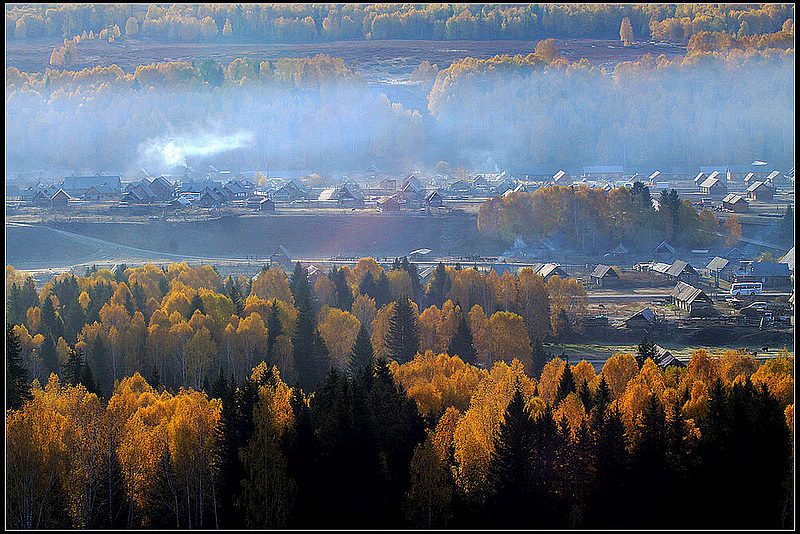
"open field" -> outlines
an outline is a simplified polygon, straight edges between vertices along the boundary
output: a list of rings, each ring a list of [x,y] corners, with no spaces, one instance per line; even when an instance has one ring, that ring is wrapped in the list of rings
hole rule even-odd
[[[487,59],[499,54],[528,54],[534,51],[536,41],[443,41],[409,40],[344,41],[316,43],[284,44],[234,42],[190,43],[171,43],[131,38],[125,38],[114,43],[98,40],[85,40],[78,45],[79,59],[75,69],[116,64],[127,72],[133,72],[137,65],[163,61],[200,61],[209,57],[226,64],[239,57],[253,57],[260,60],[275,61],[281,58],[311,57],[319,53],[341,58],[372,83],[406,81],[410,72],[424,60],[437,64],[440,69],[448,67],[453,61],[466,57]],[[575,60],[585,58],[593,64],[604,67],[611,67],[622,61],[637,59],[647,53],[657,56],[664,53],[670,59],[685,54],[685,46],[677,43],[635,42],[629,47],[623,47],[620,41],[591,39],[555,39],[563,56]],[[12,40],[6,43],[6,64],[27,72],[42,72],[49,66],[49,56],[53,49],[63,44],[62,40],[36,39],[23,41]]]

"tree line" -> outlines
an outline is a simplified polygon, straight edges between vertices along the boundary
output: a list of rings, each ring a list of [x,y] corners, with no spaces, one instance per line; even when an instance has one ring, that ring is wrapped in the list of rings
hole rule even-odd
[[[155,386],[204,388],[221,373],[240,381],[260,360],[275,366],[289,383],[297,381],[310,392],[332,366],[345,373],[358,358],[352,351],[367,339],[377,357],[407,363],[418,351],[452,352],[471,364],[489,368],[497,361],[522,360],[527,371],[541,368],[546,357],[542,344],[553,339],[568,339],[581,329],[581,316],[586,312],[585,289],[575,280],[553,276],[547,281],[528,267],[517,274],[438,265],[426,287],[421,284],[416,265],[399,257],[387,271],[371,258],[363,258],[353,269],[344,265],[310,281],[305,268],[298,263],[288,278],[281,269],[266,267],[254,278],[228,276],[224,281],[210,265],[192,268],[180,263],[161,268],[150,264],[132,269],[123,264],[114,271],[92,269],[82,277],[64,273],[52,279],[39,292],[31,277],[6,266],[8,318],[20,343],[20,358],[29,376],[45,383],[50,373],[60,374],[72,365],[91,377],[98,391],[108,394],[119,379],[139,371]]]
[[[111,27],[124,28],[126,34],[161,40],[192,42],[233,39],[273,42],[304,42],[369,39],[485,40],[537,40],[544,36],[617,39],[621,20],[629,18],[636,39],[687,41],[699,31],[725,31],[729,33],[770,33],[780,30],[783,24],[795,15],[792,4],[744,5],[676,5],[672,4],[606,5],[559,5],[537,4],[507,5],[479,4],[413,4],[405,5],[357,4],[234,5],[220,4],[91,5],[57,6],[14,5],[6,8],[6,35],[19,40],[43,37],[69,38],[87,31],[96,34]]]
[[[717,356],[695,350],[687,368],[660,369],[652,360],[653,346],[644,341],[635,354],[617,354],[608,359],[599,374],[584,360],[575,365],[553,358],[537,374],[527,374],[518,360],[496,362],[490,369],[476,367],[448,354],[419,353],[405,363],[373,357],[368,336],[361,336],[353,351],[361,354],[345,372],[333,366],[311,394],[299,385],[287,386],[277,368],[262,361],[240,380],[220,374],[204,389],[154,387],[138,373],[118,380],[108,395],[91,392],[76,374],[51,374],[45,385],[26,383],[15,332],[7,329],[7,375],[16,377],[7,400],[7,519],[11,527],[139,528],[389,528],[393,527],[624,528],[670,527],[679,528],[788,528],[792,526],[793,358],[785,355],[760,363],[744,351],[727,351]]]
[[[637,180],[631,187],[621,187],[609,190],[589,187],[583,184],[567,187],[555,185],[539,188],[532,192],[515,192],[505,195],[492,197],[480,206],[478,214],[478,228],[485,235],[511,243],[518,238],[536,241],[547,238],[565,243],[572,248],[594,253],[603,251],[622,242],[639,249],[650,249],[662,241],[683,244],[687,247],[704,246],[716,241],[720,225],[715,215],[708,209],[698,210],[687,200],[680,200],[675,190],[663,190],[657,198],[651,197],[649,188]]]
[[[412,110],[373,92],[367,81],[340,59],[324,56],[271,62],[241,57],[224,66],[211,58],[198,63],[175,62],[140,65],[131,74],[114,65],[76,71],[48,69],[41,73],[24,73],[13,67],[6,69],[8,123],[19,135],[7,143],[10,164],[18,168],[80,168],[90,159],[97,169],[118,170],[136,162],[145,167],[168,168],[167,164],[147,151],[168,135],[163,124],[173,124],[186,137],[197,131],[244,130],[254,133],[253,146],[217,155],[219,163],[238,167],[330,170],[332,163],[356,169],[374,164],[389,170],[421,162],[448,161],[452,168],[503,168],[535,173],[560,168],[574,169],[586,164],[619,164],[627,168],[687,169],[718,162],[741,166],[757,159],[790,167],[793,153],[791,117],[775,110],[791,107],[793,95],[793,33],[782,32],[783,37],[735,38],[717,32],[694,35],[688,56],[675,60],[645,55],[640,60],[621,62],[611,71],[580,61],[564,60],[552,38],[539,42],[531,54],[455,61],[447,69],[423,63],[413,74],[421,94],[428,94],[428,109]],[[74,40],[54,51],[56,63],[75,56]],[[84,124],[86,136],[71,136],[73,124]],[[772,87],[772,99],[762,99],[763,83]],[[198,122],[197,109],[207,110]],[[372,120],[359,120],[366,113]]]

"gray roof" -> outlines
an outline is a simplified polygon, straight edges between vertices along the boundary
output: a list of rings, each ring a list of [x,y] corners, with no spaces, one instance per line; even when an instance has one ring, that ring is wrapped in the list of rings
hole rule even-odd
[[[619,276],[615,269],[611,266],[598,264],[591,274],[591,278],[602,278],[606,276],[614,277],[618,278]]]
[[[665,368],[669,366],[685,367],[684,363],[676,358],[671,352],[658,345],[655,345],[656,362],[660,367]]]
[[[765,262],[761,261],[752,263],[752,275],[757,277],[760,276],[782,276],[789,277],[790,275],[789,265],[786,263]]]
[[[681,260],[676,260],[669,268],[666,273],[667,275],[676,277],[685,272],[697,274],[695,270],[688,262]]]
[[[668,242],[664,241],[663,241],[654,249],[654,252],[659,252],[660,249],[665,249],[671,253],[673,254],[675,253],[675,249]]]
[[[744,202],[747,203],[747,201],[740,195],[733,193],[729,194],[723,198],[722,202],[725,203],[735,204],[740,202]]]
[[[769,186],[764,183],[765,182],[760,181],[756,181],[747,188],[747,193],[753,192],[763,187],[769,189]]]
[[[711,302],[711,300],[702,290],[684,282],[679,282],[671,292],[670,296],[680,301],[690,303],[698,299],[706,300],[706,301]]]
[[[566,274],[563,270],[559,264],[553,263],[545,263],[536,273],[546,278],[551,275],[557,275],[561,277],[566,277]]]
[[[718,272],[726,268],[730,263],[728,259],[721,257],[717,256],[711,260],[707,266],[707,270]]]
[[[630,320],[640,316],[645,319],[648,323],[652,324],[656,322],[656,316],[654,311],[650,307],[646,307],[628,318]]]
[[[794,271],[795,257],[795,248],[793,247],[780,259],[780,263],[783,263],[789,265],[791,271]]]
[[[666,274],[669,269],[670,269],[671,265],[666,263],[660,262],[653,264],[651,269],[654,271],[664,274]]]
[[[700,183],[699,187],[704,188],[709,188],[719,184],[724,186],[725,185],[721,183],[719,179],[710,177]]]

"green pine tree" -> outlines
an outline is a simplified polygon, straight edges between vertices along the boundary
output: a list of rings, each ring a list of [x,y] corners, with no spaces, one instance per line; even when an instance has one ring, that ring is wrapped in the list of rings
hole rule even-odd
[[[573,374],[569,363],[565,363],[564,369],[561,376],[554,404],[554,406],[567,397],[571,393],[576,392],[576,387]]]
[[[386,350],[389,357],[401,364],[412,360],[419,349],[419,334],[417,317],[408,298],[404,297],[396,301],[394,312],[390,319],[385,341]]]
[[[458,356],[466,363],[473,365],[477,365],[477,353],[474,346],[473,337],[465,316],[462,311],[460,314],[457,329],[449,343],[448,352],[451,356]]]
[[[31,396],[27,370],[24,367],[20,353],[19,340],[10,323],[7,323],[6,352],[6,408],[16,410],[25,403]]]
[[[364,369],[374,365],[374,353],[369,333],[365,327],[361,325],[352,350],[350,359],[348,363],[348,375],[351,379],[356,376]]]

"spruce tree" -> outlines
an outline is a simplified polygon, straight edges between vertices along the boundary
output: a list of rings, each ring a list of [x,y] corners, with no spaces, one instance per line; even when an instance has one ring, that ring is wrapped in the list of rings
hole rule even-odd
[[[650,342],[646,336],[638,346],[637,349],[636,361],[640,369],[643,365],[648,358],[652,359],[655,363],[659,363],[656,360],[656,351],[655,344]]]
[[[348,311],[352,308],[353,296],[349,286],[344,272],[340,266],[340,268],[331,270],[328,275],[329,279],[333,282],[336,290],[336,307],[341,310]]]
[[[401,364],[411,361],[419,350],[419,334],[417,318],[408,298],[404,297],[396,301],[394,311],[390,319],[385,341],[386,350],[389,357]]]
[[[541,340],[535,339],[531,346],[532,353],[531,356],[531,374],[533,378],[539,379],[544,368],[548,360],[548,355],[543,346]]]
[[[146,320],[149,320],[146,303],[147,303],[147,299],[142,285],[135,281],[132,285],[130,289],[137,309],[142,312]]]
[[[45,335],[44,340],[40,349],[40,355],[46,367],[48,373],[52,372],[58,374],[60,371],[60,365],[56,353],[54,339],[49,335]]]
[[[200,310],[200,313],[205,314],[205,310],[202,299],[199,294],[200,293],[195,293],[190,302],[190,306],[188,316],[190,319],[196,310]]]
[[[26,278],[21,290],[21,310],[22,314],[25,314],[29,308],[39,306],[39,298],[36,290],[35,281],[29,276]]]
[[[449,343],[448,352],[451,356],[458,356],[466,363],[473,365],[477,365],[477,353],[474,346],[473,337],[465,316],[462,311],[459,314],[459,320],[456,331]]]
[[[81,382],[83,363],[81,355],[76,349],[70,347],[68,360],[63,367],[63,381],[73,386],[77,386]]]
[[[360,282],[359,281],[358,292],[359,294],[368,296],[371,298],[375,299],[376,287],[376,283],[373,276],[371,272],[367,271],[363,276]]]
[[[434,305],[441,307],[445,300],[447,294],[451,288],[452,282],[443,263],[439,262],[432,275],[426,296],[428,305]]]
[[[311,287],[308,277],[307,270],[298,262],[297,262],[291,275],[290,276],[290,289],[294,297],[295,303],[301,302],[307,298],[313,299]]]
[[[300,302],[294,331],[292,338],[294,362],[300,384],[306,392],[312,392],[319,381],[323,379],[328,370],[330,363],[328,351],[317,328],[316,315],[312,308],[311,299],[307,297]]]
[[[7,409],[11,409],[16,410],[21,406],[31,397],[30,388],[27,371],[23,365],[20,353],[19,340],[11,325],[7,322],[6,347],[6,393],[7,397],[6,402]]]
[[[388,277],[385,271],[382,271],[376,281],[375,288],[375,292],[372,298],[374,298],[376,306],[379,309],[390,302],[391,298],[391,290]]]
[[[21,324],[24,322],[22,306],[22,300],[21,289],[16,283],[12,283],[8,293],[7,304],[7,314],[8,312],[7,320],[13,324]]]
[[[556,396],[554,402],[554,406],[567,397],[571,393],[576,392],[576,387],[573,374],[569,363],[565,363],[564,369],[561,376]]]
[[[243,298],[239,281],[230,276],[226,280],[224,285],[226,294],[234,304],[237,316],[241,316],[243,312],[244,306]]]
[[[369,333],[363,325],[361,325],[352,350],[350,359],[348,363],[348,375],[351,380],[356,376],[364,369],[370,367],[374,364],[374,353]]]
[[[491,485],[492,496],[489,502],[490,519],[493,526],[501,528],[520,528],[530,526],[528,515],[528,505],[531,499],[532,483],[530,479],[531,470],[532,440],[530,414],[526,408],[523,396],[518,387],[506,410],[496,438],[489,468],[489,478]]]
[[[125,274],[125,270],[129,267],[123,263],[118,265],[117,265],[113,272],[115,280],[118,283],[127,282],[127,277]]]

